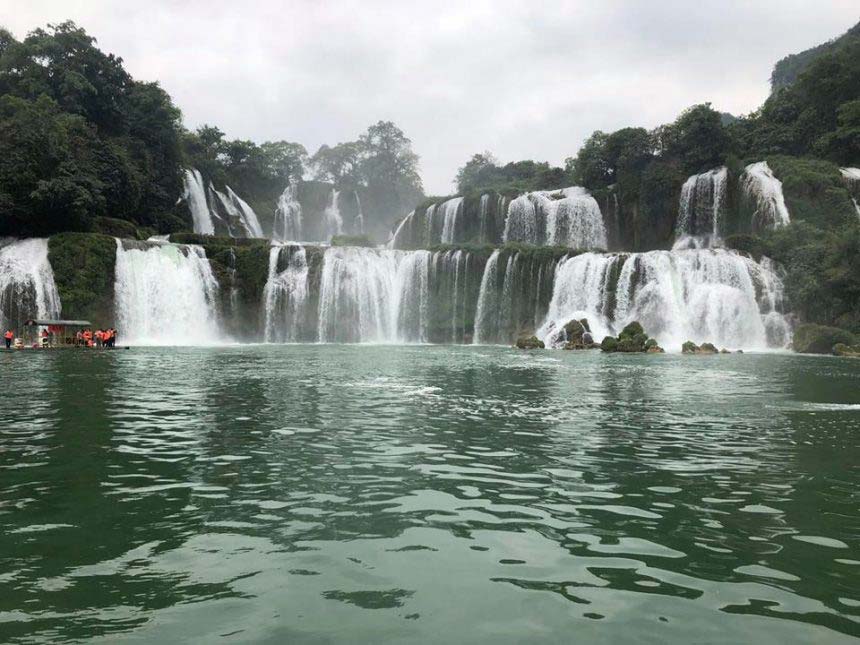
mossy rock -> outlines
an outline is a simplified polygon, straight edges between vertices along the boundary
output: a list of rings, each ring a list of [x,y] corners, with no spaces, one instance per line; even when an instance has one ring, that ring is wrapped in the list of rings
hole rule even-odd
[[[706,354],[715,354],[720,353],[716,346],[711,343],[705,342],[699,348],[699,353]]]
[[[601,351],[606,352],[614,352],[618,351],[618,339],[614,337],[610,336],[605,336],[600,345]]]
[[[860,358],[860,345],[850,346],[843,343],[837,343],[833,348],[834,355],[839,356]]]
[[[699,348],[696,344],[691,341],[685,341],[682,346],[682,353],[687,354],[692,354],[699,353]]]
[[[516,343],[516,347],[520,349],[524,349],[528,350],[535,349],[545,349],[545,343],[539,339],[535,336],[529,336],[517,339]]]
[[[813,324],[802,324],[795,329],[793,340],[793,348],[796,353],[831,354],[838,343],[848,346],[858,345],[858,338],[849,331],[835,327]]]
[[[632,338],[642,335],[647,339],[647,337],[641,324],[637,321],[633,321],[624,327],[618,337],[619,339]]]
[[[657,345],[654,345],[647,348],[646,349],[646,353],[665,353],[665,350],[661,347]]]

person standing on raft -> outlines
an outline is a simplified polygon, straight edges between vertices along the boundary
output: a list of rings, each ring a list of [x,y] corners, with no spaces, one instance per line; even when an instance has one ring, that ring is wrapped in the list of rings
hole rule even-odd
[[[6,349],[10,349],[14,338],[14,333],[11,329],[6,331],[4,335],[5,345]]]

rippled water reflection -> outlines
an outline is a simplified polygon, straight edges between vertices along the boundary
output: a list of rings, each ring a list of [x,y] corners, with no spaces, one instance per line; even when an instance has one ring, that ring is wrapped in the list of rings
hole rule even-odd
[[[263,642],[280,643],[747,642],[841,642],[860,635],[860,437],[860,361],[781,355],[628,357],[595,353],[520,353],[508,349],[467,347],[249,346],[226,348],[0,355],[0,371],[7,396],[0,421],[0,641],[57,642],[98,636],[106,642]]]

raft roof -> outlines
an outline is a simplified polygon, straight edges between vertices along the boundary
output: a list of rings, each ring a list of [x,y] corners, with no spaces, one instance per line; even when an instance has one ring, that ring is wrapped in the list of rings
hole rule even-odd
[[[76,327],[88,327],[93,326],[91,322],[83,320],[67,320],[45,319],[38,319],[34,320],[30,320],[26,321],[25,326],[53,326]]]

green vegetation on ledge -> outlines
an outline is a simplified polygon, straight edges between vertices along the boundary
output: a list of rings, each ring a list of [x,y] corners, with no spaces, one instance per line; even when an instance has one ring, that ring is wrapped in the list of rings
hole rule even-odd
[[[116,240],[106,235],[69,232],[56,235],[49,239],[49,258],[62,305],[62,317],[70,319],[89,319],[95,326],[104,327],[115,325],[113,304],[116,255]]]

